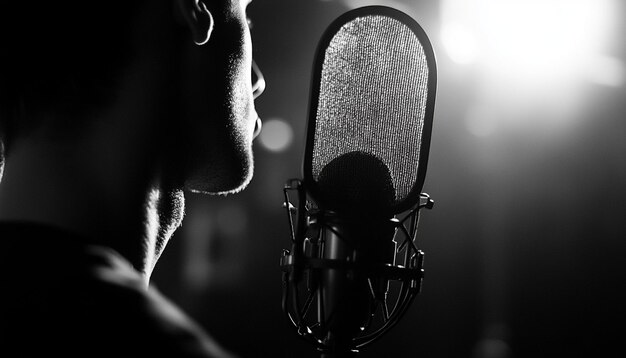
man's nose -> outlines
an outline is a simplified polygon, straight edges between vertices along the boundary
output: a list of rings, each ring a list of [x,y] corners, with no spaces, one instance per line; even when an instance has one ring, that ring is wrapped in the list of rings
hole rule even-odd
[[[255,99],[261,95],[264,91],[266,86],[266,82],[260,69],[254,60],[252,62],[252,86],[253,96]]]

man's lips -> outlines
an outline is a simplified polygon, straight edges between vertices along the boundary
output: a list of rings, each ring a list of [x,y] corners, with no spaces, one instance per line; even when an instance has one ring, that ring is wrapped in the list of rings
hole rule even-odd
[[[260,133],[262,129],[262,121],[260,117],[258,116],[257,116],[255,124],[255,126],[253,134],[253,138],[256,138]]]

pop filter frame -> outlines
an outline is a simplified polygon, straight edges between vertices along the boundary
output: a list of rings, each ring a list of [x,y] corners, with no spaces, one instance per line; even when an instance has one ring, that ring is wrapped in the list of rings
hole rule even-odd
[[[397,20],[414,34],[422,48],[428,69],[425,108],[420,143],[417,176],[409,193],[401,200],[390,208],[392,214],[400,213],[410,209],[420,201],[420,195],[425,179],[431,138],[437,83],[437,72],[435,55],[428,37],[422,27],[410,16],[396,9],[384,6],[366,6],[346,12],[330,24],[319,42],[313,67],[312,84],[310,96],[311,100],[310,104],[303,169],[304,182],[311,196],[320,206],[324,207],[327,200],[321,193],[320,187],[313,174],[314,148],[317,123],[317,118],[320,102],[320,94],[326,51],[333,40],[343,26],[359,18],[371,16],[380,16]]]

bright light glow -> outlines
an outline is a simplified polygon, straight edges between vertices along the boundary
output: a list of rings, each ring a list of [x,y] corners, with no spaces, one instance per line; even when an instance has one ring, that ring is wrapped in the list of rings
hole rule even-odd
[[[613,20],[612,16],[613,0],[445,0],[442,4],[442,41],[447,52],[451,59],[459,63],[472,62],[480,53],[480,61],[489,70],[500,76],[504,76],[519,81],[546,81],[585,73],[589,57],[597,53],[605,43],[607,32]]]
[[[609,15],[606,1],[598,0],[551,0],[499,1],[491,0],[486,2],[488,6],[479,20],[482,25],[487,46],[490,50],[492,68],[499,70],[504,74],[535,77],[571,75],[580,71],[588,55],[597,51],[596,47],[603,38],[606,22]]]
[[[293,131],[290,125],[282,119],[271,119],[264,122],[263,127],[258,139],[261,145],[266,149],[273,152],[280,152],[285,150],[289,147],[293,140]]]
[[[477,56],[477,46],[475,38],[471,31],[458,24],[452,24],[441,30],[442,42],[452,60],[460,64],[468,64],[474,62]]]
[[[624,63],[617,58],[606,56],[598,56],[593,59],[587,67],[588,71],[587,76],[590,81],[597,84],[612,87],[619,87],[623,86],[626,80],[626,72]]]
[[[465,124],[468,131],[477,137],[487,137],[496,131],[497,121],[494,117],[494,111],[483,105],[475,105],[468,109],[465,119]]]
[[[462,65],[472,64],[471,70],[475,71],[476,86],[473,90],[473,101],[466,110],[464,119],[467,130],[478,137],[487,137],[502,131],[513,131],[521,135],[530,131],[549,135],[563,133],[572,122],[581,119],[589,96],[585,93],[591,84],[613,87],[623,86],[626,81],[625,66],[620,60],[605,53],[612,39],[610,35],[616,28],[619,7],[616,0],[442,0],[441,5],[441,42],[446,53],[453,62]]]

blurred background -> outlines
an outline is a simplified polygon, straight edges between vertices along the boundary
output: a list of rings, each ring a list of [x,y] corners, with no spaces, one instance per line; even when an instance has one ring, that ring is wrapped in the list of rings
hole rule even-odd
[[[265,125],[255,145],[256,175],[246,192],[227,197],[188,196],[187,217],[163,255],[153,278],[155,285],[184,308],[228,348],[243,357],[318,357],[317,353],[294,333],[280,309],[281,286],[280,253],[290,246],[288,224],[282,206],[282,188],[287,179],[300,177],[314,53],[321,35],[332,20],[351,8],[374,4],[392,6],[414,17],[430,37],[437,57],[439,79],[429,164],[424,189],[436,201],[435,208],[422,214],[417,244],[426,254],[424,288],[402,320],[388,335],[362,352],[361,357],[468,357],[472,358],[581,357],[626,357],[626,80],[626,3],[618,0],[488,0],[384,1],[256,0],[249,6],[255,57],[269,84],[263,96],[255,102]]]

